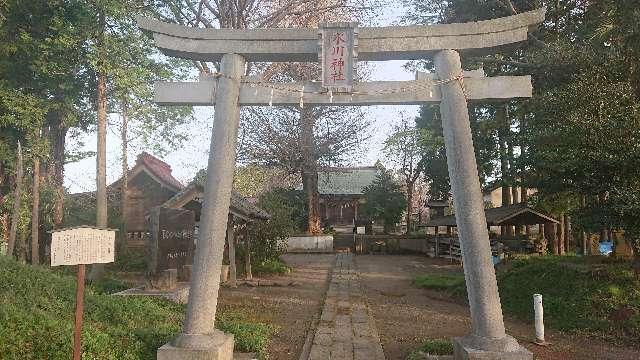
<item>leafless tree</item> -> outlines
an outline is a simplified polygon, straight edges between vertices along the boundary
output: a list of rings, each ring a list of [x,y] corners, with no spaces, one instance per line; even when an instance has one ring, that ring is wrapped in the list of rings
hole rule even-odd
[[[409,124],[409,120],[403,116],[400,124],[394,127],[393,132],[385,142],[384,152],[388,161],[392,163],[403,179],[405,184],[407,197],[406,223],[407,227],[407,233],[409,233],[412,226],[412,217],[414,202],[413,194],[414,196],[415,185],[419,178],[424,166],[421,143],[424,135],[420,130]]]
[[[321,231],[319,210],[318,177],[317,172],[319,161],[328,163],[349,156],[363,139],[366,125],[361,112],[328,107],[328,108],[279,109],[265,108],[243,112],[243,136],[240,146],[240,153],[253,162],[286,168],[291,173],[301,173],[303,181],[303,187],[307,195],[309,211],[308,232],[316,234]],[[165,8],[157,14],[166,20],[195,27],[216,28],[313,27],[324,21],[350,21],[368,19],[375,13],[375,1],[359,0],[211,0],[164,0]],[[302,81],[315,80],[320,76],[318,64],[283,63],[253,64],[247,66],[247,74],[257,75],[264,81]],[[196,65],[201,72],[210,72],[210,68],[218,66],[197,61]]]

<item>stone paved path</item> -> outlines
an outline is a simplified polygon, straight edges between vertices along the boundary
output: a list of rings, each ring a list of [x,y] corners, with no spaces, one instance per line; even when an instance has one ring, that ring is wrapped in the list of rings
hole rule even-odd
[[[308,360],[381,360],[385,359],[373,318],[369,315],[368,308],[361,287],[357,271],[354,269],[353,258],[352,254],[336,254],[336,261],[327,293],[320,321],[313,340]]]

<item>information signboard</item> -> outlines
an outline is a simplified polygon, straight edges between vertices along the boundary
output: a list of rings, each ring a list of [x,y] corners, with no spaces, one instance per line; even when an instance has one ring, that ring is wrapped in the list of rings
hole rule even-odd
[[[73,350],[73,360],[81,360],[81,345],[83,314],[83,309],[85,282],[85,265],[89,264],[110,263],[115,261],[115,230],[110,229],[96,228],[88,226],[80,226],[82,227],[68,228],[52,231],[51,252],[51,266],[70,265],[78,265],[77,276],[76,302]]]
[[[52,232],[51,253],[51,266],[108,263],[114,262],[115,242],[115,230],[101,229],[86,227],[78,227],[59,230]]]

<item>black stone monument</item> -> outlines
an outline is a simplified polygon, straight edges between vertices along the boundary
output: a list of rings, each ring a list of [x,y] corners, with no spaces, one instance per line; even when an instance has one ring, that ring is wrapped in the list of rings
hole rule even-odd
[[[195,220],[195,213],[191,210],[156,207],[150,211],[150,227],[151,232],[147,275],[148,287],[156,289],[171,289],[176,287],[178,281],[184,282],[190,280],[195,246],[194,238]]]

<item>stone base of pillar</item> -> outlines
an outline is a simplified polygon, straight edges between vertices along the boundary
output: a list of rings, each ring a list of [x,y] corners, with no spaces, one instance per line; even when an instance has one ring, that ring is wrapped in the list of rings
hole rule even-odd
[[[528,350],[522,346],[511,336],[507,336],[502,339],[493,339],[483,338],[472,335],[453,339],[454,351],[454,360],[533,360],[533,354]]]
[[[205,335],[188,335],[182,334],[170,342],[159,348],[157,352],[157,360],[233,360],[234,336],[215,330],[214,333]]]

